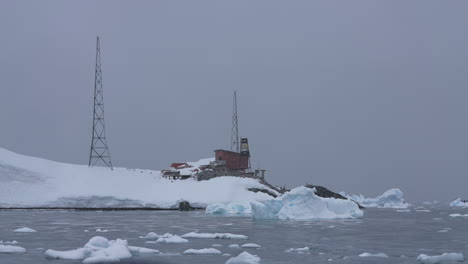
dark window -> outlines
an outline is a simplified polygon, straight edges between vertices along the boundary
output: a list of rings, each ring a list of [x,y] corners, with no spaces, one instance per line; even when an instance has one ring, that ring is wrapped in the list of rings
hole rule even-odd
[[[219,155],[218,160],[222,160],[222,157],[220,156]]]

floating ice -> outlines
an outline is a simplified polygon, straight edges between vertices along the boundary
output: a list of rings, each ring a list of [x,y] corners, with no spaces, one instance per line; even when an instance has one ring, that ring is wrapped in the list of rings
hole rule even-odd
[[[231,203],[216,203],[210,204],[206,207],[205,212],[206,214],[225,215],[248,215],[252,213],[251,207],[249,202],[233,202]]]
[[[11,241],[4,241],[0,240],[0,244],[17,244],[19,243],[15,240]]]
[[[182,238],[179,236],[168,233],[165,234],[161,236],[160,236],[156,242],[161,243],[186,243],[189,241],[186,239]]]
[[[141,236],[138,238],[143,238],[149,240],[156,240],[160,238],[160,234],[159,236],[158,234],[154,232],[150,232],[145,236]]]
[[[61,251],[49,249],[45,252],[46,258],[77,260],[83,260],[83,263],[100,263],[117,262],[123,259],[131,258],[133,256],[145,254],[159,254],[158,250],[139,247],[128,246],[127,241],[122,239],[110,240],[100,236],[95,236],[88,241],[83,248],[79,248],[74,250]]]
[[[420,254],[417,258],[418,261],[423,264],[431,264],[446,263],[459,262],[463,262],[464,260],[464,255],[460,253],[445,253],[441,255],[431,256],[429,256],[424,254]]]
[[[388,208],[401,208],[399,209],[408,208],[411,204],[406,203],[403,198],[403,192],[397,188],[392,189],[388,190],[381,195],[377,197],[373,198],[366,198],[362,195],[348,195],[342,191],[340,194],[359,203],[360,204],[365,207]]]
[[[248,239],[248,237],[244,235],[233,234],[229,233],[201,233],[191,232],[180,236],[183,238],[202,238],[221,239]]]
[[[229,259],[226,263],[227,264],[259,264],[261,259],[258,256],[250,254],[247,252],[241,252],[237,257],[233,257]]]
[[[330,198],[323,198],[315,195],[315,189],[311,189],[306,187],[298,187],[277,198],[268,200],[261,202],[251,202],[252,210],[252,215],[254,219],[281,219],[286,220],[290,219],[299,220],[322,219],[347,218],[363,217],[363,211],[358,208],[357,204],[349,200]]]
[[[448,216],[453,217],[468,217],[468,214],[451,214]]]
[[[7,245],[0,245],[0,253],[25,253],[27,252],[25,248],[17,246]]]
[[[468,202],[465,202],[460,199],[462,198],[458,198],[456,199],[450,203],[450,207],[461,208],[468,208]]]
[[[231,248],[239,248],[241,247],[237,244],[232,244],[227,247]]]
[[[212,247],[222,247],[222,245],[220,244],[213,244]]]
[[[286,252],[303,252],[308,251],[311,249],[308,247],[304,247],[302,248],[291,248],[287,250],[284,251]]]
[[[97,230],[96,228],[96,232],[110,232],[107,230],[98,228]]]
[[[15,232],[37,232],[36,230],[26,227],[22,227],[24,228],[20,228],[13,231]]]
[[[203,249],[189,249],[184,251],[183,253],[186,254],[203,255],[220,255],[221,253],[222,252],[214,248],[205,248]]]
[[[244,244],[240,247],[247,248],[260,248],[261,246],[257,244],[251,243],[246,243],[248,244]]]
[[[360,253],[359,257],[374,257],[389,258],[387,257],[389,256],[384,253],[379,253],[373,254],[366,252],[361,254]]]

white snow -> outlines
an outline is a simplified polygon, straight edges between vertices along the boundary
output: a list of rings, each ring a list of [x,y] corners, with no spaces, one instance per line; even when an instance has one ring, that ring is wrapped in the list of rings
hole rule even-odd
[[[184,251],[183,253],[186,254],[203,255],[218,255],[222,253],[218,249],[212,248],[205,248],[203,249],[189,249]]]
[[[17,246],[7,245],[0,245],[0,253],[25,253],[27,252],[25,248]]]
[[[182,238],[179,236],[168,233],[166,233],[158,238],[156,242],[159,243],[186,243],[189,241],[186,239]]]
[[[445,253],[441,255],[431,256],[429,256],[424,254],[420,254],[417,258],[418,261],[423,264],[433,264],[444,263],[463,262],[464,260],[464,255],[460,253]]]
[[[394,188],[388,190],[381,195],[377,197],[373,198],[366,198],[362,195],[349,195],[341,191],[340,194],[359,203],[360,204],[365,207],[386,208],[397,208],[401,209],[408,208],[411,204],[406,203],[403,198],[403,193],[399,188]]]
[[[255,179],[235,177],[220,177],[205,181],[198,181],[194,179],[182,180],[174,180],[164,179],[159,171],[121,168],[116,167],[112,170],[104,167],[94,167],[90,168],[86,165],[76,165],[56,162],[22,155],[0,148],[0,207],[12,207],[16,206],[27,207],[81,207],[92,208],[115,207],[143,207],[176,208],[180,200],[186,200],[194,207],[204,207],[209,204],[218,203],[247,203],[252,201],[269,199],[270,195],[260,192],[255,193],[247,190],[253,188],[269,189]],[[201,163],[206,163],[202,159]]]
[[[24,233],[37,232],[36,230],[26,227],[22,227],[24,228],[20,228],[13,231],[16,232],[22,232]]]
[[[245,252],[241,252],[237,257],[233,257],[228,260],[227,260],[226,264],[259,264],[261,259],[258,256],[250,254],[251,253]]]
[[[290,219],[299,220],[322,219],[347,218],[355,218],[363,216],[363,211],[358,208],[357,204],[352,201],[348,200],[329,198],[323,198],[315,195],[315,189],[311,189],[306,187],[298,187],[286,193],[282,196],[277,198],[268,200],[261,202],[251,202],[252,210],[252,215],[254,219],[281,219],[285,220]]]
[[[131,258],[133,256],[144,254],[159,254],[158,250],[145,248],[128,246],[127,241],[120,239],[112,240],[99,236],[95,236],[88,241],[83,248],[74,249],[74,250],[61,251],[49,249],[45,252],[46,258],[77,260],[83,260],[83,263],[100,263],[117,262],[123,259]]]
[[[384,253],[379,253],[373,254],[366,252],[361,254],[360,253],[359,257],[374,257],[389,258],[387,257],[389,256]]]
[[[248,239],[248,237],[244,235],[235,234],[227,233],[201,233],[191,232],[180,236],[183,238],[201,238],[220,239]]]
[[[225,215],[232,215],[234,214],[247,215],[251,214],[251,207],[249,202],[238,202],[236,203],[232,202],[230,203],[216,203],[210,204],[206,207],[205,212],[206,214]]]
[[[248,244],[244,244],[240,247],[247,248],[260,248],[261,246],[257,244],[251,243],[246,243]]]
[[[450,207],[461,208],[468,208],[468,203],[462,201],[461,198],[458,198],[454,200],[455,201],[450,202]]]

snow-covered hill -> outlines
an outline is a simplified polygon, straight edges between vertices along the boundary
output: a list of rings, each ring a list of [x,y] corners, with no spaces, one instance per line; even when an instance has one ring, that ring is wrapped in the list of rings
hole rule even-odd
[[[120,168],[111,169],[100,167],[90,168],[84,165],[77,165],[61,163],[22,155],[0,148],[0,207],[7,207],[15,206],[28,207],[46,206],[55,207],[146,207],[175,208],[181,199],[189,201],[193,206],[204,206],[211,203],[261,201],[272,197],[260,192],[256,193],[246,190],[250,188],[269,189],[254,179],[231,177],[221,177],[206,181],[197,181],[192,179],[172,181],[161,177],[160,171]]]

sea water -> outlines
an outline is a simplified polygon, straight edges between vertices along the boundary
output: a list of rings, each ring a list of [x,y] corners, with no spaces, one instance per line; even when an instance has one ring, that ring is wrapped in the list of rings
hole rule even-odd
[[[413,209],[406,211],[398,211],[394,209],[365,209],[364,217],[359,219],[324,220],[312,221],[263,221],[253,220],[247,216],[221,216],[207,215],[202,211],[183,212],[171,211],[44,211],[37,210],[13,211],[0,211],[0,240],[7,241],[18,240],[17,246],[27,248],[27,253],[0,254],[0,264],[47,263],[82,263],[78,260],[63,260],[47,259],[44,254],[47,249],[68,250],[82,247],[92,236],[101,236],[111,239],[126,239],[129,245],[157,249],[163,253],[159,255],[141,256],[119,262],[122,263],[225,263],[228,259],[245,251],[260,257],[262,263],[327,263],[331,262],[344,263],[417,263],[416,257],[420,254],[437,255],[447,252],[463,253],[468,258],[468,217],[450,217],[453,213],[468,214],[468,209],[453,209],[448,208]],[[248,236],[247,240],[225,239],[188,239],[189,243],[173,244],[150,243],[139,237],[144,236],[150,231],[161,235],[167,233],[181,235],[191,232],[222,233],[242,234]],[[186,255],[182,253],[188,249],[212,248],[212,244],[220,244],[219,250],[232,256],[212,255]],[[241,244],[252,243],[258,244],[262,248],[229,248],[231,244]],[[359,257],[364,251],[372,254],[385,253],[389,258],[371,257]],[[12,231],[22,227],[29,227],[38,231],[33,233],[20,233]],[[286,252],[291,248],[302,248],[309,246],[310,250],[298,252]],[[108,232],[95,232],[98,228]]]

